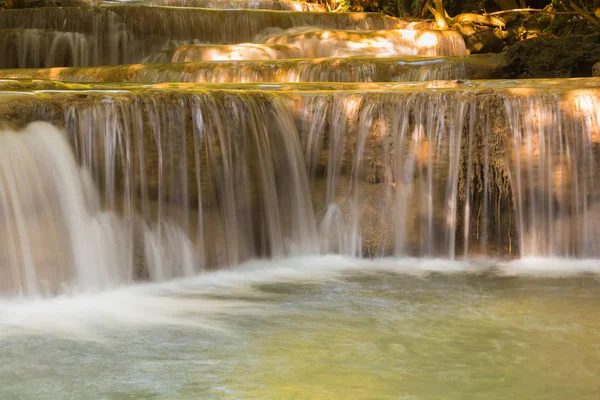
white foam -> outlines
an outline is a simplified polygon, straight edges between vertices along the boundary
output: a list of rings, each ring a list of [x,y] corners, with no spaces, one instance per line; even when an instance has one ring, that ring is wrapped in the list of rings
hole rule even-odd
[[[600,259],[580,259],[558,258],[531,257],[516,260],[502,264],[500,264],[500,272],[505,275],[543,277],[566,277],[584,274],[600,274]]]
[[[335,255],[300,257],[268,261],[252,260],[234,269],[205,273],[197,276],[160,283],[141,284],[119,288],[97,294],[75,294],[49,298],[16,298],[0,300],[0,338],[15,335],[37,333],[50,333],[92,340],[101,339],[104,328],[120,327],[185,326],[206,329],[224,329],[217,316],[228,314],[264,312],[271,307],[261,302],[251,302],[252,298],[265,295],[256,289],[256,285],[267,283],[290,282],[313,282],[320,283],[337,279],[348,273],[359,274],[386,272],[422,277],[430,273],[452,274],[492,272],[502,276],[558,277],[574,276],[584,273],[600,274],[600,260],[581,260],[550,258],[535,258],[501,262],[489,259],[465,261],[454,261],[439,259],[395,258],[365,260]],[[240,296],[250,300],[241,301]]]

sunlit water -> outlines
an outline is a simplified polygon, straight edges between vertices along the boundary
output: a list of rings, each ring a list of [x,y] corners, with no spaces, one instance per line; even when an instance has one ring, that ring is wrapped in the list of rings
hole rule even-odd
[[[167,283],[132,286],[103,293],[41,300],[9,299],[0,302],[0,399],[464,399],[598,399],[600,394],[600,288],[599,261],[529,260],[507,263],[488,261],[461,263],[436,260],[388,260],[368,261],[331,256],[250,263],[235,269]]]

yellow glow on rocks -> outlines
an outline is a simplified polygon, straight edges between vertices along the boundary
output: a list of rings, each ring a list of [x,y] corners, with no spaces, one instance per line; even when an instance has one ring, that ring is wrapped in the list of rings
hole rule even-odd
[[[586,112],[591,112],[597,109],[596,99],[594,93],[594,92],[586,90],[576,90],[572,92],[572,97],[575,103],[576,107],[578,107],[581,111]]]
[[[597,91],[593,90],[580,89],[571,91],[568,100],[572,102],[577,111],[582,114],[583,120],[589,127],[590,135],[591,135],[590,140],[594,143],[600,143],[600,122],[598,119],[598,115],[596,111],[599,106]]]
[[[421,34],[416,40],[417,45],[419,48],[423,48],[434,47],[438,45],[438,38],[435,34],[430,32],[428,32]]]
[[[291,45],[242,43],[235,45],[190,45],[179,47],[173,55],[172,62],[190,62],[213,61],[229,61],[252,60],[269,60],[289,58],[297,58],[301,57],[301,51],[296,47]]]
[[[466,54],[464,42],[458,33],[453,31],[441,31],[415,30],[397,29],[399,30],[378,31],[319,30],[300,33],[288,32],[284,34],[269,37],[266,42],[272,44],[282,44],[293,45],[301,49],[304,57],[339,57],[362,56],[377,57],[422,56],[461,56]]]
[[[344,109],[346,113],[346,114],[349,118],[356,114],[358,112],[361,102],[361,97],[359,96],[353,96],[347,98],[343,101]]]

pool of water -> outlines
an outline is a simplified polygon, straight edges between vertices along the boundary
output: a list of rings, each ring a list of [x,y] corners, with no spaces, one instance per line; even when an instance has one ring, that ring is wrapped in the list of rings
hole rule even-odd
[[[486,261],[465,263],[436,260],[387,260],[365,261],[329,256],[249,263],[236,269],[160,284],[131,286],[97,294],[76,294],[50,299],[5,299],[0,302],[0,399],[415,399],[599,399],[600,390],[600,261],[529,260],[502,264]]]

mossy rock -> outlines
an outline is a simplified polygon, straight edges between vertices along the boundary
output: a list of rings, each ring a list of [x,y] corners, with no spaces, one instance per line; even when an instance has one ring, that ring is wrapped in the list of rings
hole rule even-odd
[[[518,78],[553,78],[586,77],[592,76],[592,68],[596,62],[600,62],[600,34],[580,36],[570,36],[558,38],[544,37],[538,37],[519,42],[504,51],[505,59],[504,71],[508,76]]]
[[[600,77],[600,62],[598,62],[594,64],[592,68],[592,76],[595,77]]]

